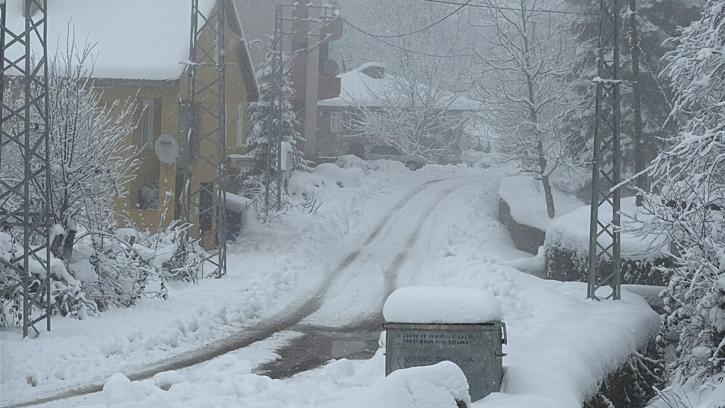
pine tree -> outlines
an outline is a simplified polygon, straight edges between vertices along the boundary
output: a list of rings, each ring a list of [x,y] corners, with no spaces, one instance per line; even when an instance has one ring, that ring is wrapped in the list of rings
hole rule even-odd
[[[636,0],[636,13],[630,13],[628,1],[620,1],[621,28],[620,32],[621,78],[625,80],[633,80],[632,65],[631,17],[637,20],[637,47],[634,51],[639,60],[640,74],[642,132],[647,160],[651,160],[664,146],[663,141],[675,134],[675,127],[665,122],[671,109],[672,94],[669,83],[661,74],[663,67],[659,60],[673,45],[665,40],[678,34],[677,27],[686,26],[697,17],[697,8],[690,2],[682,0]],[[591,160],[595,87],[591,81],[597,74],[597,61],[599,26],[599,0],[591,0],[583,3],[577,0],[567,0],[575,10],[586,13],[571,19],[568,30],[574,35],[576,46],[574,67],[567,81],[579,102],[570,105],[571,109],[564,114],[562,120],[567,133],[569,151],[583,162]],[[635,131],[634,98],[633,87],[626,84],[621,87],[623,174],[634,174],[635,164],[633,135]]]
[[[244,182],[244,193],[254,200],[260,213],[266,217],[274,206],[279,209],[283,206],[280,202],[274,203],[274,192],[277,190],[280,172],[285,170],[282,165],[287,164],[287,170],[299,169],[303,167],[303,161],[299,149],[303,141],[297,127],[296,115],[291,102],[295,90],[290,86],[289,71],[285,69],[287,65],[284,56],[278,56],[271,46],[263,63],[256,72],[260,90],[259,100],[251,103],[249,108],[250,122],[248,145],[249,151],[255,155],[255,165],[251,175]]]

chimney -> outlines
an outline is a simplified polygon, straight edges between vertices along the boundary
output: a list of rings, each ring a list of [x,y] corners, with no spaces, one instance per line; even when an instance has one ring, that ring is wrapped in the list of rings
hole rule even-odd
[[[31,17],[39,11],[41,4],[46,0],[23,0],[23,6],[22,13],[23,17],[31,16]]]

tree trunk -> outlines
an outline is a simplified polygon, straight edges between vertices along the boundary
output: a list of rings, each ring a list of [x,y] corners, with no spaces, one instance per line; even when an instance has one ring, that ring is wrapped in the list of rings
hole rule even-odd
[[[549,178],[549,176],[544,175],[541,179],[543,184],[546,202],[547,212],[548,217],[552,220],[555,216],[555,208],[552,190]]]
[[[629,42],[632,64],[632,78],[634,127],[633,132],[635,174],[639,174],[636,179],[635,184],[637,188],[647,193],[650,188],[649,177],[643,173],[648,163],[647,144],[642,133],[641,94],[639,60],[640,53],[639,44],[639,36],[637,24],[636,9],[636,0],[629,0],[630,25]],[[640,192],[636,197],[636,206],[642,206],[644,198]]]
[[[75,229],[69,229],[67,233],[64,238],[63,245],[63,254],[62,258],[65,264],[69,264],[72,260],[73,249],[74,245],[75,239],[77,232]]]

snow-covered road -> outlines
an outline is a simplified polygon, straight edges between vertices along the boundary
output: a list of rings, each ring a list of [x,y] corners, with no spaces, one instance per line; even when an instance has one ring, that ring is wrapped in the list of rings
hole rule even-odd
[[[355,238],[343,240],[336,250],[330,251],[325,264],[336,258],[341,260],[326,273],[318,273],[319,264],[308,264],[306,274],[315,277],[302,285],[301,296],[290,296],[283,307],[271,307],[275,314],[266,314],[264,319],[250,319],[221,337],[209,337],[203,346],[195,349],[191,347],[181,354],[172,349],[155,355],[156,359],[127,366],[124,373],[133,380],[149,378],[157,373],[192,366],[268,338],[278,332],[290,329],[301,321],[306,325],[318,323],[329,326],[355,326],[380,314],[385,295],[393,289],[395,273],[405,259],[409,248],[416,239],[422,222],[442,198],[455,189],[481,180],[481,175],[474,178],[458,175],[449,177],[433,178],[424,175],[412,179],[412,186],[388,193],[380,202],[378,212],[372,212],[367,223],[363,225],[368,232],[355,231],[362,239],[355,244]],[[70,384],[57,374],[46,387],[33,387],[30,394],[18,395],[18,389],[5,388],[13,379],[3,378],[3,392],[2,404],[10,406],[51,401],[100,391],[107,377],[120,367],[112,367],[113,353],[105,358],[106,367],[96,367],[89,372],[75,373],[75,384]],[[126,310],[116,318],[128,318],[131,310]],[[74,354],[82,360],[94,356]],[[387,202],[395,203],[389,209],[385,209]],[[177,321],[175,325],[189,325]],[[232,263],[238,260],[237,256],[232,258]],[[28,346],[26,342],[17,346]]]
[[[441,208],[441,204],[453,192],[466,188],[475,192],[496,184],[486,177],[473,177],[441,179],[426,183],[409,198],[400,202],[364,243],[335,275],[330,288],[326,292],[320,308],[289,330],[301,334],[294,342],[278,350],[281,358],[262,367],[259,372],[274,378],[284,378],[315,367],[333,359],[372,357],[377,348],[378,335],[383,325],[382,309],[385,299],[397,288],[399,273],[413,261],[426,255],[414,250],[421,238],[430,243],[431,237],[420,237],[423,226],[439,211],[450,211],[450,208]],[[425,231],[430,234],[436,231]]]
[[[156,301],[85,322],[61,322],[61,330],[30,343],[12,340],[2,356],[38,353],[50,360],[35,359],[35,367],[22,361],[1,375],[3,402],[33,399],[88,383],[105,391],[47,404],[51,406],[100,406],[119,404],[126,407],[233,406],[252,408],[343,406],[347,397],[382,382],[382,355],[374,343],[380,328],[382,302],[395,287],[414,285],[477,287],[490,291],[500,301],[510,334],[504,391],[475,404],[482,407],[533,406],[559,408],[574,406],[597,387],[598,380],[635,350],[657,327],[657,318],[642,300],[629,294],[623,303],[584,301],[585,287],[580,284],[543,281],[506,266],[513,260],[527,256],[514,248],[503,226],[496,221],[496,189],[504,171],[433,165],[413,173],[396,164],[382,163],[373,168],[324,166],[293,180],[291,190],[315,195],[323,204],[317,214],[290,215],[266,226],[250,226],[249,233],[236,247],[230,277],[178,290],[167,303]],[[170,368],[174,370],[148,380],[130,382],[123,376],[115,376],[110,383],[105,380],[114,372],[151,374]],[[338,361],[315,370],[308,370],[331,359],[370,357],[374,358],[356,361]],[[45,347],[68,347],[77,341],[74,353],[49,353]],[[159,388],[168,378],[181,383],[166,391]],[[115,341],[88,330],[107,330]],[[272,380],[263,373],[284,377],[300,372],[282,381]],[[23,380],[32,376],[38,384],[31,388]],[[280,364],[278,353],[288,358]]]

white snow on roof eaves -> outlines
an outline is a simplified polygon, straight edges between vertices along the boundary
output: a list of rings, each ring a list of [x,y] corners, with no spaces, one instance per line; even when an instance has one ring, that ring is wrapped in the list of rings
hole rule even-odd
[[[341,90],[339,96],[319,101],[318,106],[323,107],[376,108],[385,106],[384,102],[385,98],[380,96],[389,95],[394,85],[394,77],[386,73],[385,78],[377,79],[370,77],[363,72],[366,68],[373,67],[383,67],[382,64],[375,62],[368,62],[351,71],[340,74],[336,77],[341,80]],[[482,109],[481,103],[464,96],[460,96],[451,102],[448,108],[449,110],[472,111],[477,111]],[[451,94],[451,101],[455,95]]]
[[[185,68],[184,61],[188,61],[191,5],[189,0],[49,0],[48,5],[48,52],[50,58],[66,49],[66,40],[69,36],[75,40],[77,46],[82,47],[87,43],[95,45],[94,56],[93,76],[97,78],[153,80],[168,80],[179,79]],[[21,11],[23,0],[7,0],[7,24],[12,29],[21,32],[24,22]],[[214,6],[215,0],[199,0],[200,10],[209,13]],[[12,53],[21,52],[21,47],[14,47]]]

